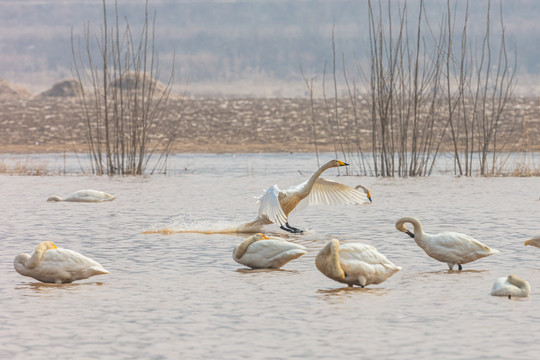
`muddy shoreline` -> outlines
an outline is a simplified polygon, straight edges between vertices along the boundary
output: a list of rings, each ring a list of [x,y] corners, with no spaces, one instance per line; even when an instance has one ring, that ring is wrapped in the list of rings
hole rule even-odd
[[[341,151],[340,147],[335,147],[336,131],[328,124],[328,114],[325,102],[320,99],[316,100],[312,109],[310,99],[257,98],[249,99],[178,99],[170,99],[165,117],[153,131],[151,142],[155,144],[158,140],[171,131],[177,132],[177,138],[172,147],[172,153],[225,153],[290,152]],[[77,99],[73,97],[38,97],[19,99],[0,99],[0,153],[88,153],[85,119],[77,109]],[[512,135],[512,144],[506,145],[505,151],[540,151],[540,104],[537,98],[516,98],[509,106],[505,116],[519,119]],[[368,106],[360,106],[355,125],[362,134],[362,149],[369,149],[371,140],[370,133],[371,125]],[[351,114],[350,102],[345,99],[338,103],[339,113]],[[339,129],[345,133],[357,130],[350,127]],[[454,149],[442,147],[441,152],[448,152]],[[316,137],[317,150],[314,143]]]

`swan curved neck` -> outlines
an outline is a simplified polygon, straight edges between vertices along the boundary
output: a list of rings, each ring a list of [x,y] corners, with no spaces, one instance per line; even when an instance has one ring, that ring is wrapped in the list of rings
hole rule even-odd
[[[322,173],[330,168],[335,167],[336,167],[335,162],[336,161],[329,161],[321,167],[313,174],[304,187],[299,193],[300,197],[304,198],[309,195],[315,183]]]
[[[529,293],[530,289],[530,286],[527,281],[524,280],[516,276],[512,275],[511,275],[507,277],[508,281],[509,282],[518,287],[525,293]]]
[[[401,219],[400,218],[399,224],[403,224],[408,223],[412,224],[414,231],[413,229],[415,239],[418,237],[422,237],[424,234],[422,225],[419,220],[413,217],[405,217]]]
[[[242,242],[235,248],[234,255],[237,259],[240,259],[245,253],[250,245],[261,239],[256,235],[249,237]]]
[[[339,248],[339,241],[336,239],[332,239],[327,246],[328,246],[330,251],[330,264],[333,276],[337,278],[344,278],[345,274],[341,267],[340,263]]]
[[[37,247],[34,252],[24,264],[28,269],[32,269],[39,265],[45,252],[47,250],[56,248],[57,247],[53,244],[49,242],[41,242]]]
[[[32,269],[38,266],[41,261],[42,258],[45,250],[44,249],[39,251],[37,248],[32,255],[27,257],[22,263],[28,269]]]

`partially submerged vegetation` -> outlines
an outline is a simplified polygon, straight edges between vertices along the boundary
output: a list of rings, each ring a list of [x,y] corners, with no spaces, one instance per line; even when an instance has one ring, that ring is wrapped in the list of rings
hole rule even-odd
[[[0,128],[0,152],[65,152],[89,155],[90,163],[81,173],[120,175],[138,175],[148,173],[167,173],[167,158],[174,152],[314,152],[319,163],[319,152],[330,152],[353,165],[347,174],[379,176],[425,176],[436,172],[470,176],[539,176],[539,165],[533,153],[540,151],[540,100],[536,97],[517,97],[512,95],[515,61],[506,48],[502,13],[493,10],[490,2],[486,8],[485,35],[471,40],[468,36],[469,17],[457,18],[454,4],[447,0],[447,12],[438,19],[426,19],[423,0],[415,11],[403,3],[368,1],[369,30],[368,59],[340,59],[334,43],[331,76],[324,66],[322,82],[304,76],[307,92],[304,99],[189,99],[171,96],[172,72],[164,85],[156,80],[160,75],[157,58],[153,48],[154,26],[146,9],[144,25],[137,36],[126,19],[122,27],[116,6],[111,27],[106,2],[102,1],[104,23],[99,36],[91,33],[89,26],[85,26],[82,42],[73,37],[74,80],[64,82],[35,98],[19,96],[6,100],[1,97]],[[63,174],[66,170],[52,171],[41,163],[21,160],[0,164],[0,173],[26,175]],[[453,159],[440,167],[440,157]],[[518,151],[524,156],[507,156]],[[11,97],[19,93],[10,88]],[[338,91],[340,81],[346,86]],[[341,62],[343,74],[337,70]],[[317,91],[322,84],[322,94]]]
[[[367,60],[355,58],[351,71],[344,56],[342,78],[347,86],[350,103],[349,112],[338,112],[337,72],[335,43],[331,80],[322,79],[322,94],[328,104],[326,118],[333,139],[335,152],[356,165],[358,173],[382,176],[424,176],[432,173],[441,151],[449,151],[453,154],[456,174],[470,176],[478,168],[482,176],[496,173],[501,153],[509,150],[518,129],[518,119],[507,115],[512,98],[516,60],[506,47],[501,4],[494,19],[490,1],[487,5],[483,37],[471,39],[468,35],[469,19],[468,2],[459,4],[466,6],[465,17],[459,20],[456,14],[457,3],[447,0],[447,11],[438,19],[428,19],[421,0],[411,16],[407,3],[368,1],[369,42],[367,46]],[[361,102],[369,108],[371,142],[365,143],[366,133],[361,132],[358,126]],[[309,92],[313,97],[313,82],[306,80]],[[333,98],[326,96],[326,87],[330,87]],[[366,160],[366,153],[372,154],[370,162]]]
[[[171,71],[166,85],[162,87],[156,79],[160,74],[157,55],[154,48],[154,34],[155,16],[152,23],[149,23],[148,2],[146,2],[144,22],[138,36],[131,28],[126,18],[124,26],[120,23],[117,5],[115,1],[113,26],[109,26],[106,0],[103,0],[103,23],[100,36],[93,34],[88,24],[84,30],[84,38],[79,44],[72,40],[74,72],[80,86],[77,92],[83,111],[86,127],[86,138],[91,159],[92,172],[98,174],[117,175],[140,175],[146,172],[149,160],[156,152],[162,161],[158,161],[152,171],[162,166],[169,153],[177,132],[173,126],[152,145],[149,140],[150,135],[161,120],[169,98],[174,76],[174,67]]]

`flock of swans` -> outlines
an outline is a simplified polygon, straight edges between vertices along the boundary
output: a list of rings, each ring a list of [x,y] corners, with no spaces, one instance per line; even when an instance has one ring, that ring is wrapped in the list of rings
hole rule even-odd
[[[320,178],[321,174],[331,168],[349,165],[339,160],[332,160],[322,166],[307,181],[283,191],[275,185],[266,190],[258,200],[259,207],[257,219],[242,226],[244,230],[274,223],[283,230],[292,233],[303,233],[301,229],[289,225],[289,214],[309,205],[320,204],[333,205],[360,204],[372,201],[370,191],[361,185],[354,188],[331,180]],[[339,240],[333,238],[320,250],[315,259],[316,268],[323,274],[331,279],[349,286],[357,285],[362,287],[383,282],[401,269],[390,261],[373,247],[362,243],[352,243],[340,244]],[[83,255],[71,250],[59,248],[50,241],[44,241],[38,245],[33,254],[18,254],[14,261],[14,268],[20,274],[46,283],[68,283],[98,275],[110,273],[97,262]],[[451,271],[456,266],[462,271],[463,265],[500,252],[465,234],[454,232],[444,232],[437,234],[425,233],[419,220],[413,217],[403,217],[395,223],[396,229],[412,237],[416,243],[429,257],[447,264]],[[269,237],[261,233],[256,233],[235,246],[232,256],[235,261],[253,269],[278,269],[289,262],[306,254],[306,248],[278,237]],[[528,282],[514,275],[496,279],[491,291],[493,296],[524,297],[529,296],[530,288]],[[116,197],[100,191],[92,190],[80,190],[65,198],[55,196],[51,197],[46,201],[96,202],[113,201]],[[540,247],[540,235],[526,241],[524,245]],[[406,224],[413,225],[413,232],[407,228]]]

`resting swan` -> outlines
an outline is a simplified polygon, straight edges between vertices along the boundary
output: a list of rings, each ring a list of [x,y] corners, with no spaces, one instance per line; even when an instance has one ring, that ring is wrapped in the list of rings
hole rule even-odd
[[[290,261],[306,254],[305,247],[298,244],[292,243],[277,237],[267,237],[260,232],[247,238],[235,247],[233,253],[233,259],[239,263],[255,269],[267,268],[278,269]]]
[[[52,202],[62,201],[73,202],[94,202],[113,201],[116,197],[101,191],[93,190],[81,190],[76,192],[75,192],[70,195],[66,198],[62,198],[58,196],[53,196],[48,198],[47,201]]]
[[[362,192],[343,184],[330,180],[319,178],[322,173],[327,170],[334,167],[347,166],[348,164],[338,160],[331,160],[318,169],[307,181],[286,190],[281,190],[275,185],[266,190],[258,199],[259,208],[258,213],[258,217],[252,222],[245,224],[244,227],[248,227],[265,225],[273,223],[279,225],[281,229],[293,233],[302,233],[303,231],[297,228],[290,226],[288,222],[288,216],[295,208],[299,209],[309,205],[321,204],[332,205],[363,204],[368,199],[371,203],[371,195],[368,189],[361,186]]]
[[[70,283],[74,281],[88,278],[95,275],[106,274],[110,273],[97,262],[74,251],[66,249],[57,248],[55,244],[49,241],[46,241],[39,244],[32,255],[24,253],[17,255],[14,261],[14,267],[17,272],[24,276],[28,276],[40,281],[48,283]]]
[[[515,275],[508,275],[510,276],[498,278],[493,285],[491,291],[491,295],[496,296],[508,296],[509,300],[512,296],[519,297],[525,297],[529,296],[530,291],[530,287],[529,283],[525,280]]]
[[[410,237],[414,238],[415,242],[425,251],[427,255],[437,260],[448,264],[451,271],[456,264],[460,270],[462,270],[462,265],[493,254],[499,253],[498,250],[492,249],[471,237],[462,233],[452,232],[445,232],[433,235],[425,233],[419,220],[413,217],[405,217],[398,220],[395,225],[398,230],[407,233]],[[411,223],[414,228],[414,233],[410,232],[405,225],[405,223]]]
[[[532,238],[524,242],[525,247],[526,246],[529,245],[531,246],[540,247],[540,233]]]
[[[395,265],[373,247],[362,243],[352,243],[340,245],[338,239],[331,239],[320,251],[316,257],[315,263],[318,270],[329,278],[339,282],[348,284],[349,287],[356,285],[363,287],[370,284],[378,284],[383,282],[402,268]]]

